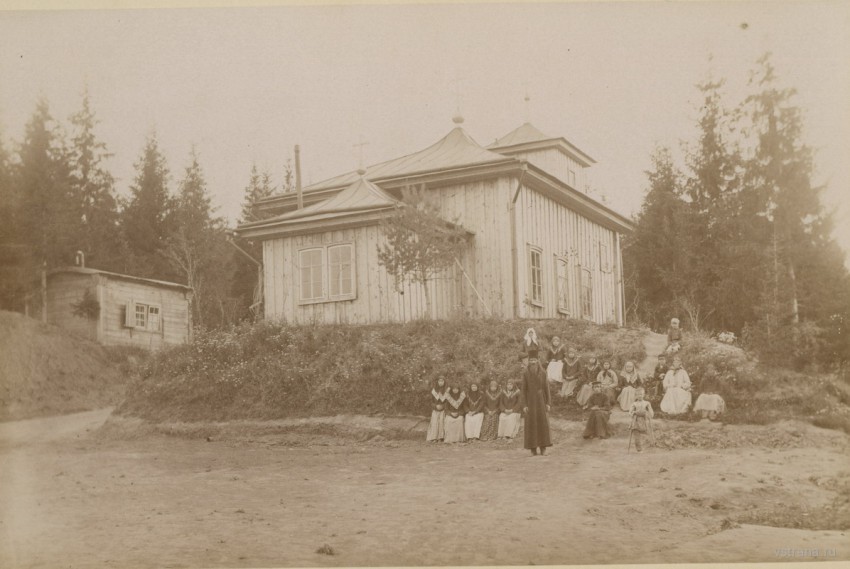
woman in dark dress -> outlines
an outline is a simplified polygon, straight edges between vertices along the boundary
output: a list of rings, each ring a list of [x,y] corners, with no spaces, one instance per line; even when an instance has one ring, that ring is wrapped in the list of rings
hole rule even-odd
[[[535,357],[529,359],[528,365],[523,374],[522,392],[524,404],[523,412],[525,413],[524,436],[524,448],[531,450],[532,455],[537,455],[539,449],[541,455],[545,454],[545,448],[552,446],[547,413],[549,412],[551,398],[546,374]]]
[[[498,381],[492,380],[483,398],[483,411],[484,415],[480,432],[480,440],[484,441],[497,439],[500,410],[501,396],[502,391],[499,387]]]
[[[583,438],[588,439],[598,437],[606,440],[610,435],[608,424],[610,416],[610,406],[609,399],[603,391],[601,383],[595,381],[592,385],[593,393],[589,399],[588,404],[590,411],[583,436]]]

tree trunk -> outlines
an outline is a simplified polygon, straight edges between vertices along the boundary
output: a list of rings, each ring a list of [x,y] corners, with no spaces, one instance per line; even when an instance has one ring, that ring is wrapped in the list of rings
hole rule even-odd
[[[792,301],[792,322],[795,324],[799,323],[799,308],[796,281],[796,276],[793,262],[789,262],[788,269],[789,277],[791,281]]]

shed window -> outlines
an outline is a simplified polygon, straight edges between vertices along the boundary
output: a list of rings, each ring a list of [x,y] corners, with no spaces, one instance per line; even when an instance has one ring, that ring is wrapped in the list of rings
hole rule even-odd
[[[586,268],[581,268],[581,305],[582,317],[588,319],[592,319],[592,277],[590,269]]]
[[[354,243],[345,243],[299,250],[300,290],[300,303],[308,303],[356,299],[356,285],[354,247]]]
[[[537,247],[529,247],[529,254],[530,287],[530,299],[532,304],[539,306],[543,306],[543,280],[542,257],[542,250]]]
[[[154,332],[161,332],[161,308],[159,305],[130,301],[125,308],[125,326],[129,328]]]

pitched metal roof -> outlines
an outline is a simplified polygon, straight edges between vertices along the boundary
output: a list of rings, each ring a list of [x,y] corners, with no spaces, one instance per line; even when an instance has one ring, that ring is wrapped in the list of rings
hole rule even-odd
[[[366,170],[366,177],[377,181],[382,179],[399,177],[437,170],[446,170],[460,167],[510,161],[509,157],[487,150],[472,139],[461,127],[456,127],[436,143],[420,151],[398,158],[370,166]],[[340,187],[353,183],[359,177],[355,171],[307,186],[304,192]]]
[[[546,140],[551,140],[554,138],[543,133],[531,124],[527,122],[498,139],[493,143],[487,146],[487,148],[496,148]]]
[[[398,200],[359,174],[356,180],[343,190],[327,200],[310,205],[299,210],[291,211],[276,217],[245,225],[265,224],[274,221],[285,221],[308,218],[335,213],[367,211],[392,207],[398,204]]]
[[[519,152],[542,148],[555,147],[570,156],[584,166],[589,166],[597,161],[563,137],[551,137],[543,133],[528,122],[527,122],[490,144],[486,148],[505,155],[509,155]]]

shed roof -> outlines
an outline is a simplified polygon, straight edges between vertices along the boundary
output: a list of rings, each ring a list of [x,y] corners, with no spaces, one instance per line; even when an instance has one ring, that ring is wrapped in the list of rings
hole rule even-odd
[[[444,170],[461,167],[509,161],[514,159],[486,149],[473,140],[459,125],[453,129],[444,137],[432,145],[420,151],[398,158],[370,166],[366,170],[366,177],[376,181],[437,170]],[[350,172],[305,187],[305,192],[345,186],[357,180],[358,172]]]
[[[132,281],[155,286],[175,288],[187,291],[192,291],[192,287],[177,283],[152,279],[117,273],[90,268],[73,266],[68,266],[54,269],[49,272],[49,276],[62,273],[72,273],[90,275],[102,275],[111,278],[122,280]]]

